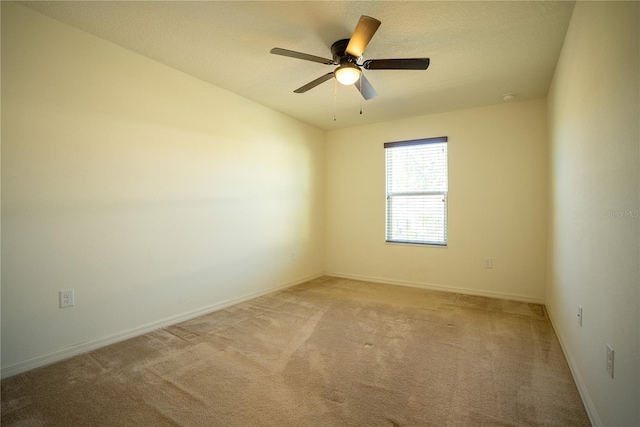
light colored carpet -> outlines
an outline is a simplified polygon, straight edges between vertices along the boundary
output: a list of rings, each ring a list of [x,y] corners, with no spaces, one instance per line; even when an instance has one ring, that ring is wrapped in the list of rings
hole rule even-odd
[[[552,327],[543,307],[539,305],[325,277],[52,365],[1,381],[2,425],[15,426],[349,426],[584,426],[590,424]]]

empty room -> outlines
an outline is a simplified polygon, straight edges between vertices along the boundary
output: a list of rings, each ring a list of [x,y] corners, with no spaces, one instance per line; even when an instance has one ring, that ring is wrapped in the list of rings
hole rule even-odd
[[[2,2],[1,11],[1,415],[3,426],[640,426],[640,2],[596,1],[352,1],[96,1]]]

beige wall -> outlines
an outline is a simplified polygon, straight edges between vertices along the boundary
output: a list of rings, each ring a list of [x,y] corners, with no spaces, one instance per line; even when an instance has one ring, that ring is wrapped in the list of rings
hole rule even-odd
[[[547,132],[545,99],[540,99],[415,118],[328,132],[326,150],[326,271],[331,274],[479,294],[543,302],[546,262],[547,192]],[[449,136],[449,207],[448,248],[385,244],[385,164],[383,143],[387,142],[439,136]],[[486,256],[493,259],[493,269],[483,269],[483,260]]]
[[[639,125],[639,29],[640,9],[638,3],[577,2],[549,95],[550,185],[549,269],[547,293],[547,306],[594,425],[619,426],[640,425],[639,405],[640,399],[640,334],[639,217]],[[615,350],[614,379],[610,378],[605,369],[605,347],[608,342]],[[578,327],[576,312],[579,303],[583,308],[583,326]]]
[[[3,376],[98,345],[208,310],[232,301],[322,274],[323,266],[324,133],[266,108],[14,4],[2,3],[2,360]],[[58,309],[58,289],[76,289],[76,306]]]

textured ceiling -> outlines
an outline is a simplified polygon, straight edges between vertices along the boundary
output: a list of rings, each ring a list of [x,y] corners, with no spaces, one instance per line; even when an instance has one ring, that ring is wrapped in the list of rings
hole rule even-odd
[[[320,128],[328,129],[500,103],[504,93],[516,93],[515,101],[546,96],[575,3],[566,1],[470,2],[447,1],[443,2],[359,1],[340,2],[204,1],[115,2],[109,1],[21,2],[26,6],[128,49]],[[337,85],[331,80],[303,94],[294,94],[293,90],[332,70],[331,66],[269,54],[273,46],[330,58],[330,45],[337,40],[349,37],[362,14],[378,18],[382,24],[365,51],[364,59],[414,57],[429,57],[432,63],[427,71],[369,70],[364,72],[379,95],[371,101],[363,101],[356,88]]]

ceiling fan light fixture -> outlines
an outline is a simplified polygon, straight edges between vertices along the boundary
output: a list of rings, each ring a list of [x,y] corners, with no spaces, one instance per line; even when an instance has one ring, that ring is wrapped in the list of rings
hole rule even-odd
[[[378,19],[362,15],[350,38],[337,40],[330,46],[331,59],[280,48],[273,48],[269,53],[319,63],[337,68],[296,89],[293,93],[304,93],[333,78],[342,85],[354,85],[365,100],[370,100],[378,95],[363,73],[362,69],[371,70],[426,70],[431,62],[428,58],[369,59],[359,64],[363,57],[364,51],[381,24]]]
[[[361,70],[355,65],[348,63],[339,66],[334,72],[335,77],[340,84],[346,85],[350,85],[355,83],[359,79],[361,74]]]

